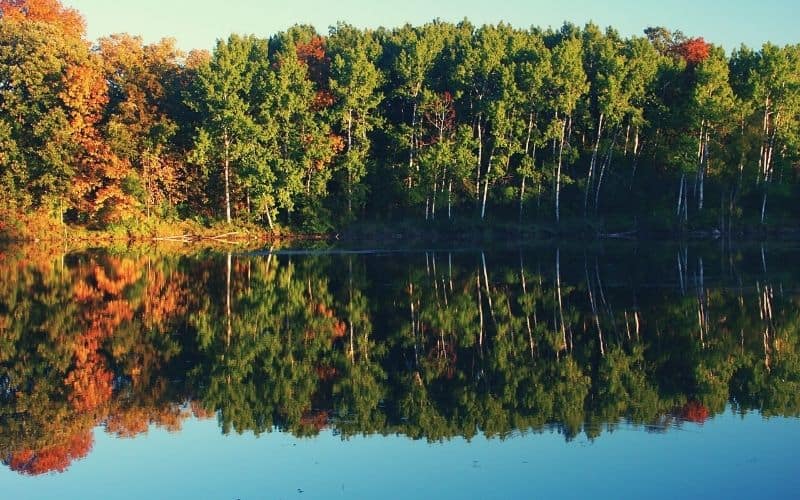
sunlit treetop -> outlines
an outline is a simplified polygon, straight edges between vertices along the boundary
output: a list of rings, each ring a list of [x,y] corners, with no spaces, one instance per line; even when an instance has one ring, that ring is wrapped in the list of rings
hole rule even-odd
[[[701,36],[697,38],[691,38],[680,43],[673,48],[674,52],[685,60],[690,64],[695,65],[700,63],[707,59],[710,55],[711,44],[707,43]]]
[[[46,23],[56,26],[62,30],[68,35],[82,37],[85,33],[86,27],[84,19],[77,10],[65,7],[57,0],[0,0],[0,18],[6,18],[18,20],[27,20]]]

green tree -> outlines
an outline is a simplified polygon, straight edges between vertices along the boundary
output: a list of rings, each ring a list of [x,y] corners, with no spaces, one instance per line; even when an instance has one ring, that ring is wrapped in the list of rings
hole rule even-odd
[[[347,210],[349,218],[353,216],[353,200],[358,204],[362,203],[366,186],[360,183],[366,173],[371,147],[369,134],[378,123],[379,119],[377,110],[382,98],[378,90],[382,76],[373,62],[380,56],[381,47],[376,41],[373,33],[360,31],[349,25],[341,23],[331,29],[328,44],[331,61],[331,80],[330,87],[335,99],[332,122],[338,134],[344,138],[344,149],[340,156],[339,164],[344,176],[343,183],[347,201]]]
[[[267,57],[266,42],[255,38],[233,35],[226,41],[218,41],[210,61],[199,69],[196,82],[196,89],[189,98],[188,105],[199,113],[200,119],[196,135],[192,160],[202,166],[216,165],[220,169],[223,185],[223,208],[226,222],[232,222],[232,192],[240,170],[265,160],[259,144],[260,130],[254,119],[252,97],[254,76]],[[264,182],[272,182],[263,169],[259,169]],[[265,213],[269,218],[269,209]]]

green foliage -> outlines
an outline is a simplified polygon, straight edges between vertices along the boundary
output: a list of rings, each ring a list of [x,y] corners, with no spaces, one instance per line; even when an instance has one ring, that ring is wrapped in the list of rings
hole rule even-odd
[[[757,50],[741,47],[728,57],[720,47],[659,27],[645,29],[645,37],[622,37],[615,29],[566,24],[557,30],[519,29],[506,24],[478,26],[440,22],[371,31],[340,23],[323,36],[308,26],[295,26],[268,39],[236,35],[218,41],[212,53],[181,54],[170,39],[147,45],[138,37],[122,34],[100,39],[94,51],[55,20],[41,22],[18,16],[0,21],[0,185],[10,194],[2,201],[4,209],[21,214],[61,207],[71,222],[101,226],[115,219],[145,219],[158,213],[322,231],[356,221],[440,219],[468,216],[526,223],[552,222],[541,205],[555,204],[568,215],[633,222],[646,218],[648,226],[736,230],[754,222],[796,225],[790,196],[800,181],[800,47],[766,44]]]
[[[0,401],[0,451],[5,458],[29,450],[41,450],[78,431],[104,422],[109,433],[136,435],[155,422],[176,430],[190,405],[198,416],[217,417],[223,432],[286,432],[307,437],[329,427],[345,438],[363,434],[399,434],[432,441],[483,434],[492,438],[557,429],[569,440],[583,433],[592,440],[623,423],[664,430],[713,418],[730,406],[740,412],[756,410],[767,416],[800,414],[800,328],[794,292],[776,285],[794,275],[794,267],[765,275],[757,255],[734,254],[717,259],[717,249],[677,249],[680,277],[671,288],[640,285],[665,280],[664,269],[674,266],[674,252],[652,251],[645,260],[623,254],[565,249],[554,254],[550,248],[519,252],[394,254],[390,259],[350,255],[243,255],[209,253],[183,256],[108,250],[76,253],[54,260],[47,250],[8,251],[0,279],[0,365],[4,394]],[[716,277],[713,286],[703,284],[703,259],[711,269],[733,261],[737,268]],[[616,286],[619,259],[626,261],[624,287]],[[104,391],[103,380],[117,381]]]

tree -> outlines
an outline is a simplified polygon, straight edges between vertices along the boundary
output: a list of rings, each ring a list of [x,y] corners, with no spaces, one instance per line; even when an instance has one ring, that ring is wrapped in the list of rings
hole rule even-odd
[[[55,28],[45,24],[3,19],[0,23],[0,79],[3,95],[0,101],[0,135],[4,144],[0,167],[2,181],[10,196],[6,202],[12,202],[21,210],[50,206],[65,196],[76,167],[73,156],[76,146],[74,139],[69,134],[69,111],[61,98],[67,83],[64,75],[71,64],[78,64],[88,58],[88,53],[79,40],[65,37]]]
[[[382,97],[378,91],[382,76],[373,62],[379,57],[381,48],[370,31],[362,32],[348,25],[341,23],[331,29],[328,41],[328,46],[331,59],[331,81],[330,85],[335,101],[332,111],[334,128],[344,140],[344,148],[339,157],[339,167],[344,174],[344,188],[347,200],[347,215],[352,217],[354,197],[359,204],[363,198],[364,186],[359,183],[366,173],[371,143],[368,135],[378,122],[377,109]]]
[[[47,24],[55,27],[65,35],[72,38],[81,38],[85,33],[85,21],[79,12],[71,8],[66,8],[57,0],[0,0],[0,19],[21,21],[25,20]]]
[[[711,140],[726,137],[733,125],[732,118],[735,114],[735,100],[729,81],[729,68],[725,57],[721,50],[717,49],[698,64],[695,70],[696,81],[691,108],[693,115],[693,124],[696,130],[699,119],[699,147],[697,176],[698,206],[698,211],[702,211],[704,204],[705,180],[708,174],[709,163],[711,154]]]
[[[327,191],[328,182],[331,178],[330,163],[334,153],[328,126],[320,117],[317,108],[321,96],[309,76],[309,65],[299,58],[299,51],[291,40],[287,40],[273,57],[273,67],[266,73],[259,90],[261,95],[258,119],[263,134],[262,138],[270,156],[264,166],[269,170],[252,172],[248,177],[255,201],[260,210],[268,213],[278,207],[291,212],[297,203],[308,206],[319,206]]]
[[[521,107],[520,120],[516,127],[517,147],[523,155],[519,162],[518,173],[520,180],[519,213],[521,222],[523,214],[523,205],[526,193],[526,180],[533,179],[541,190],[542,176],[536,169],[536,147],[543,146],[546,139],[540,124],[541,119],[546,112],[548,103],[543,96],[546,84],[552,75],[551,54],[539,33],[526,32],[516,35],[521,38],[519,48],[514,56],[516,60],[516,77],[517,105]]]
[[[552,61],[553,71],[549,85],[550,89],[550,103],[554,118],[550,130],[550,134],[558,143],[555,180],[555,212],[556,222],[560,221],[560,198],[562,179],[562,166],[565,147],[569,147],[573,114],[581,97],[589,89],[582,63],[582,44],[580,39],[575,36],[570,36],[560,41],[552,51]]]
[[[240,169],[264,160],[264,156],[259,154],[258,127],[254,120],[251,98],[253,80],[259,64],[266,60],[266,43],[255,38],[232,35],[227,41],[219,40],[209,62],[201,67],[198,72],[195,91],[186,103],[200,115],[192,158],[194,162],[204,166],[216,164],[221,171],[223,186],[223,207],[226,223],[232,223],[232,192]],[[264,214],[269,218],[271,213],[267,209]]]
[[[166,39],[151,45],[143,45],[141,38],[127,35],[114,35],[99,40],[99,50],[104,66],[104,74],[109,83],[109,102],[105,109],[104,127],[109,143],[116,155],[130,163],[133,168],[125,182],[134,186],[149,217],[153,208],[164,204],[173,207],[184,198],[181,180],[181,158],[175,147],[175,141],[178,130],[177,117],[171,115],[171,86],[176,85],[181,71],[178,61],[182,54],[176,49],[174,40]]]

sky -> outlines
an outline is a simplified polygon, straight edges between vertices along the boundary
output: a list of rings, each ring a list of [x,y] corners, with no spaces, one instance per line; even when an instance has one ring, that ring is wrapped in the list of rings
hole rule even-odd
[[[358,27],[396,27],[407,23],[422,24],[436,18],[454,22],[467,18],[475,24],[506,22],[518,27],[559,27],[565,20],[581,25],[591,21],[602,26],[613,26],[624,35],[640,34],[647,26],[662,26],[683,31],[687,36],[701,36],[730,50],[743,43],[756,48],[767,40],[780,45],[800,42],[796,22],[800,9],[798,0],[502,0],[485,1],[463,0],[403,0],[398,2],[375,0],[290,0],[227,0],[220,2],[195,0],[62,0],[63,4],[78,9],[87,20],[89,37],[93,39],[113,33],[125,32],[142,36],[148,44],[164,37],[174,37],[182,49],[211,49],[218,38],[226,38],[230,33],[251,34],[266,37],[296,24],[312,24],[322,33],[338,21],[345,21]]]

